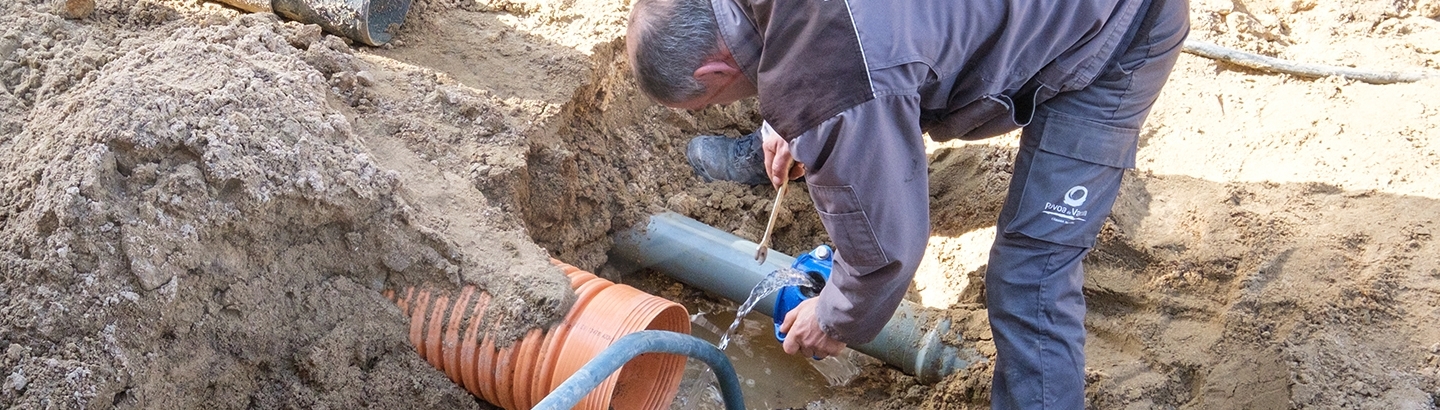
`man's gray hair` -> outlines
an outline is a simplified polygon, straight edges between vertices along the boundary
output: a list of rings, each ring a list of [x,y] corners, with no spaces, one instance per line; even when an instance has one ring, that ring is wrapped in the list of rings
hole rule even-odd
[[[644,24],[639,29],[639,41],[635,48],[634,69],[640,89],[653,99],[665,103],[683,102],[699,97],[707,90],[694,76],[695,71],[703,65],[706,59],[719,51],[718,24],[709,0],[641,0],[636,2],[630,24]]]

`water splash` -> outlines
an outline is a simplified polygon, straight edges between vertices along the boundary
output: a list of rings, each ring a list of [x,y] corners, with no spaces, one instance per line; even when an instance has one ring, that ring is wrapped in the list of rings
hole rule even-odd
[[[847,385],[853,379],[860,374],[861,370],[859,366],[855,361],[855,357],[858,353],[853,350],[846,348],[836,355],[827,357],[821,360],[812,360],[809,362],[821,375],[825,377],[830,386],[835,387]]]
[[[736,314],[734,321],[722,336],[717,346],[720,350],[724,351],[728,345],[731,335],[735,333],[742,320],[754,307],[763,298],[788,286],[795,286],[818,287],[819,284],[813,282],[811,277],[804,272],[786,267],[772,272],[760,281],[752,290],[747,300],[741,305]]]
[[[717,378],[711,368],[702,364],[697,364],[697,360],[692,359],[687,361],[685,373],[675,399],[670,408],[674,410],[723,410],[724,399],[719,390]]]

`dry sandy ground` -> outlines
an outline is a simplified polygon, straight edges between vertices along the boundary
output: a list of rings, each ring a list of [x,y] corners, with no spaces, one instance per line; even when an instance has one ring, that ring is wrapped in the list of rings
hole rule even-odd
[[[658,107],[637,94],[620,54],[627,4],[612,0],[522,1],[420,0],[390,47],[363,48],[302,25],[193,0],[99,0],[93,13],[70,19],[50,0],[19,0],[0,3],[0,406],[21,408],[484,407],[413,353],[400,312],[376,291],[400,286],[477,284],[492,293],[505,311],[491,327],[506,336],[554,323],[573,299],[550,255],[620,281],[641,281],[608,265],[609,235],[664,209],[675,210],[748,238],[759,236],[771,198],[769,189],[697,181],[683,161],[684,142],[698,133],[741,135],[758,124],[753,101],[691,113]],[[1436,241],[1440,196],[1440,81],[1384,85],[1260,72],[1184,55],[1141,138],[1140,168],[1130,173],[1117,208],[1088,263],[1089,397],[1094,408],[1436,408],[1440,395],[1440,274]],[[1192,2],[1193,38],[1294,61],[1384,70],[1440,69],[1440,4],[1433,0],[1233,0]],[[1009,170],[1013,135],[975,143],[934,145],[931,152],[934,239],[912,297],[964,324],[950,338],[992,355],[978,280]],[[980,363],[931,387],[877,365],[815,408],[984,408],[988,400],[989,363]],[[787,197],[776,240],[781,251],[794,254],[826,241],[803,188]],[[664,283],[654,290],[687,298],[706,298]]]

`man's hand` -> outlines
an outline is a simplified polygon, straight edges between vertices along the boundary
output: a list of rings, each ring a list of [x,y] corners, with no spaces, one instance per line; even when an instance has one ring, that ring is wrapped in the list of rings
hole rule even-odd
[[[821,359],[838,354],[846,347],[846,343],[830,338],[821,328],[814,308],[818,298],[810,298],[802,302],[787,313],[779,331],[786,333],[783,349],[788,354],[798,354],[811,357],[815,359]]]
[[[770,127],[768,123],[762,123],[761,132],[765,159],[766,171],[770,177],[773,187],[777,188],[786,181],[798,178],[806,174],[803,164],[791,162],[793,158],[789,149],[788,142]],[[790,169],[785,169],[787,164],[791,164]]]

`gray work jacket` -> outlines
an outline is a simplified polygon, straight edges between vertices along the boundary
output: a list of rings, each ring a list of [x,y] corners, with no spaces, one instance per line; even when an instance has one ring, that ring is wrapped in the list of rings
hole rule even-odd
[[[819,297],[818,313],[822,329],[833,338],[851,344],[866,343],[878,333],[903,298],[926,247],[929,235],[927,161],[922,132],[937,140],[985,138],[1027,125],[1034,106],[1058,93],[1083,88],[1092,82],[1115,52],[1140,7],[1142,0],[885,0],[711,0],[723,38],[747,77],[758,86],[761,116],[789,141],[795,159],[807,166],[806,182],[821,218],[837,249],[837,261],[831,280]]]

